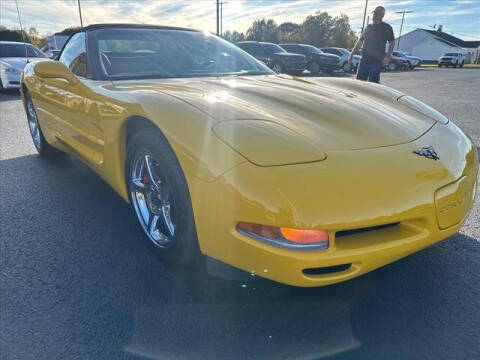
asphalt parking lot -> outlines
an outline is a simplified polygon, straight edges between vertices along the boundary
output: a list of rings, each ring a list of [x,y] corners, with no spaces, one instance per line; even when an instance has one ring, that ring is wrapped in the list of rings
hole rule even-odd
[[[356,279],[329,287],[308,289],[290,287],[260,279],[227,279],[210,274],[201,266],[176,271],[164,265],[142,245],[142,235],[128,206],[96,175],[76,159],[66,156],[54,162],[42,160],[34,150],[18,93],[0,94],[0,272],[0,359],[364,359],[475,359],[480,357],[480,271],[480,196],[470,217],[460,233],[426,250]],[[450,117],[480,145],[479,83],[480,69],[446,69],[426,68],[413,71],[381,74],[383,83],[408,93],[431,105]]]

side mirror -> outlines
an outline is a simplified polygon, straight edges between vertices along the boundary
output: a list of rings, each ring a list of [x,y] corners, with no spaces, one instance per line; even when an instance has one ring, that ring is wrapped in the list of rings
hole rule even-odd
[[[37,76],[44,78],[58,78],[66,80],[73,85],[79,82],[79,81],[75,76],[63,63],[56,61],[40,61],[35,64],[34,71]]]

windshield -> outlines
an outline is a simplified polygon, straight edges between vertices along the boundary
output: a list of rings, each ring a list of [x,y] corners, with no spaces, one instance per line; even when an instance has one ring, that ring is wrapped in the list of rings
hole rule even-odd
[[[278,45],[274,44],[262,44],[262,45],[266,52],[270,54],[275,53],[284,53],[287,51]]]
[[[26,58],[25,45],[23,44],[0,44],[0,58],[13,57],[21,57]],[[33,46],[28,44],[26,44],[28,55],[28,57],[45,57],[47,56]]]
[[[448,53],[443,56],[457,56],[457,53]]]
[[[234,45],[215,36],[201,32],[178,30],[156,29],[104,29],[96,31],[94,36],[103,73],[111,79],[164,78],[241,75],[254,75],[273,74],[270,69]]]

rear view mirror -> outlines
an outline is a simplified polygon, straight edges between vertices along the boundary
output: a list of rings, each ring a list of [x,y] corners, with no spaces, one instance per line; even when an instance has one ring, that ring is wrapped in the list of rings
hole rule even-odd
[[[67,80],[70,84],[76,84],[79,80],[75,76],[63,63],[56,61],[42,61],[35,64],[34,71],[37,76],[44,78],[59,78]]]

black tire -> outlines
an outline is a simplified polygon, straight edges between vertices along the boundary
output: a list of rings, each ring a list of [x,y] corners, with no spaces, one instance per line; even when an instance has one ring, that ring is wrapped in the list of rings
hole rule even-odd
[[[438,67],[441,68],[442,66],[442,64],[438,64]]]
[[[320,69],[320,67],[318,63],[314,61],[314,62],[311,63],[309,69],[308,69],[312,75],[315,75],[319,73]]]
[[[464,64],[464,62],[463,62],[458,66],[461,68],[463,68]]]
[[[276,72],[277,74],[284,73],[284,67],[282,63],[277,61],[272,64],[272,70]]]
[[[173,150],[164,135],[156,128],[152,127],[136,132],[129,140],[127,146],[125,175],[130,203],[133,212],[138,219],[138,223],[143,232],[146,245],[163,261],[171,265],[187,264],[200,259],[200,255],[190,195],[187,183],[181,167]],[[135,159],[143,152],[151,154],[161,169],[161,181],[167,184],[169,191],[169,202],[171,198],[171,211],[172,217],[175,221],[175,232],[171,242],[165,246],[160,246],[152,241],[146,231],[139,216],[136,212],[132,196],[132,186],[131,176]]]
[[[36,112],[34,105],[28,92],[26,91],[24,95],[25,99],[26,106],[27,124],[29,128],[33,143],[37,151],[41,156],[46,157],[56,157],[65,153],[51,146],[46,140],[41,129]],[[34,114],[36,118],[36,123],[38,127],[38,141],[34,141],[34,135],[30,126],[30,122],[32,118],[28,110],[30,104]]]

